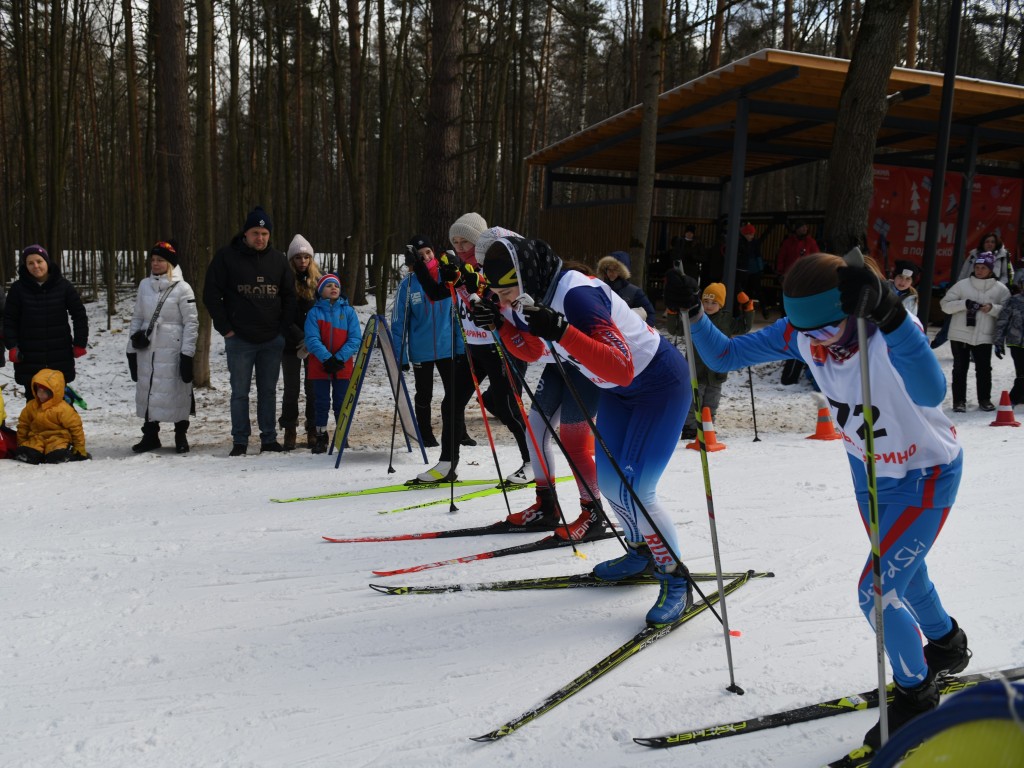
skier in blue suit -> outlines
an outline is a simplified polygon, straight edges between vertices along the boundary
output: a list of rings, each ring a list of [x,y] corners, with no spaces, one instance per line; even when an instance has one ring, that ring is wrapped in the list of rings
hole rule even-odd
[[[691,285],[672,298],[690,313],[695,349],[710,368],[724,372],[759,363],[793,358],[807,363],[828,402],[848,455],[858,506],[866,527],[869,519],[869,491],[866,467],[859,355],[868,354],[873,417],[883,599],[884,641],[896,685],[894,700],[887,712],[891,732],[917,715],[938,706],[937,674],[958,672],[967,666],[970,654],[965,633],[945,611],[924,562],[955,500],[962,472],[962,452],[953,425],[941,409],[946,390],[946,380],[919,321],[905,310],[899,297],[889,290],[873,261],[862,267],[847,266],[839,256],[821,253],[804,256],[788,271],[782,288],[786,316],[758,332],[729,339],[702,314],[699,292]],[[858,580],[859,605],[870,623],[875,624],[870,556]],[[852,315],[865,288],[869,295],[870,316],[867,350],[858,349],[857,324]],[[877,750],[881,736],[877,724],[865,736],[865,743]]]

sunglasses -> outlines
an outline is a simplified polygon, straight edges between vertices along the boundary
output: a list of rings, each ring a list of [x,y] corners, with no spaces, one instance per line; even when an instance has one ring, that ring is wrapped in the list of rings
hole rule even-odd
[[[821,342],[827,341],[836,336],[839,332],[840,328],[840,324],[830,324],[813,329],[801,331],[804,335],[814,340]]]

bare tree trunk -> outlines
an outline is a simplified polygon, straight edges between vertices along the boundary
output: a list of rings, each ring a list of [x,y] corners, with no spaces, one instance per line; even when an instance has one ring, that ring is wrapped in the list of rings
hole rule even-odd
[[[448,225],[460,214],[454,208],[458,144],[458,132],[462,63],[462,30],[463,0],[433,0],[431,24],[431,71],[424,156],[423,194],[420,199],[420,225],[440,250],[446,241]]]
[[[708,52],[708,70],[712,71],[719,68],[721,60],[721,53],[724,28],[724,18],[726,9],[728,4],[726,0],[717,0],[713,21],[710,48]]]
[[[868,209],[873,187],[873,157],[878,133],[887,111],[887,84],[898,57],[911,0],[868,0],[857,37],[855,50],[841,94],[832,151],[830,157],[825,223],[826,239],[837,252],[843,252],[855,244],[863,244],[866,236]]]
[[[185,35],[185,17],[183,0],[163,0],[160,4],[157,32],[159,38],[157,76],[157,122],[166,126],[169,204],[174,213],[171,223],[171,230],[180,247],[180,265],[184,274],[197,274],[198,250],[195,207],[196,201],[193,160],[193,136],[187,95],[188,79],[185,61],[186,42]]]
[[[793,50],[793,0],[784,0],[783,21],[783,29],[782,50]]]
[[[836,43],[836,55],[840,58],[844,58],[848,59],[852,56],[853,46],[853,35],[852,0],[840,0],[840,4],[838,16],[838,31]],[[908,46],[910,45],[908,36]]]
[[[643,0],[643,23],[641,73],[643,113],[641,131],[641,145],[638,172],[638,182],[630,245],[633,281],[643,288],[645,284],[646,265],[645,261],[647,241],[653,205],[656,159],[658,118],[658,97],[661,91],[661,55],[664,39],[663,17],[664,13],[663,0]]]
[[[909,16],[907,28],[907,35],[906,58],[905,66],[909,68],[916,68],[918,56],[918,31],[920,12],[920,0],[912,0],[909,11]]]
[[[205,281],[206,269],[213,253],[215,238],[213,219],[214,198],[213,191],[213,158],[210,137],[214,122],[213,77],[213,0],[196,0],[197,25],[196,62],[196,86],[195,109],[196,118],[195,137],[196,231],[195,256],[188,279],[198,293]],[[210,383],[209,355],[211,340],[211,321],[204,303],[199,301],[199,331],[194,362],[194,386],[205,387]]]

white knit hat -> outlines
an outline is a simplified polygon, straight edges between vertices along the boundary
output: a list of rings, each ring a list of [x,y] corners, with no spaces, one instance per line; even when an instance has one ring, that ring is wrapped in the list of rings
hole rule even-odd
[[[290,244],[287,253],[289,259],[293,258],[297,255],[302,254],[308,255],[312,258],[315,254],[311,245],[302,235],[296,234]]]
[[[450,226],[449,233],[449,241],[459,236],[475,245],[480,234],[487,229],[487,224],[484,218],[474,211],[461,216]]]
[[[499,226],[495,226],[485,230],[478,237],[475,247],[475,255],[478,262],[482,265],[486,257],[486,253],[489,247],[500,238],[507,237],[523,237],[511,230]]]

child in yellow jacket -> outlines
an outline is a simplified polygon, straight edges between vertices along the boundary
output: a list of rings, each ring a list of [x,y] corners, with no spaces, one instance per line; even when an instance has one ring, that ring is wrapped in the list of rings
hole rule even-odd
[[[63,374],[59,371],[51,369],[42,369],[32,378],[31,389],[33,396],[20,415],[18,425],[18,447],[14,456],[15,460],[31,464],[54,463],[91,458],[86,450],[84,432],[81,419],[76,411],[64,400],[65,382]]]

